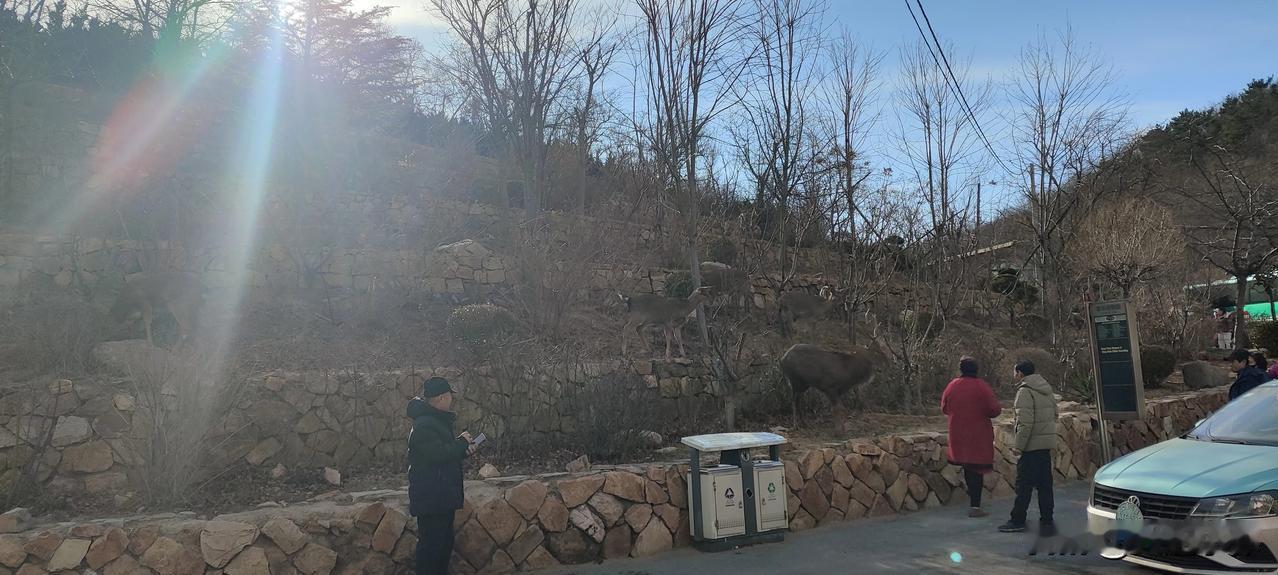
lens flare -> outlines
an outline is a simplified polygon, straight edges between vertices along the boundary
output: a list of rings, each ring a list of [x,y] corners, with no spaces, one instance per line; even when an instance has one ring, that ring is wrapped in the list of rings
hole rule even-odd
[[[950,559],[952,562],[957,564],[962,562],[962,556],[960,552],[955,551],[950,553]]]

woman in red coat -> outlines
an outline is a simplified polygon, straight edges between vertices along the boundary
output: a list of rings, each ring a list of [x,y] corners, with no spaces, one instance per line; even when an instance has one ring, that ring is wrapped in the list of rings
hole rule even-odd
[[[1001,415],[1001,407],[989,385],[978,377],[979,367],[974,357],[963,356],[959,362],[960,376],[949,383],[942,396],[941,405],[943,413],[948,416],[948,439],[947,458],[950,463],[963,467],[971,507],[969,517],[983,517],[988,514],[980,508],[984,475],[991,471],[994,456],[992,419]]]

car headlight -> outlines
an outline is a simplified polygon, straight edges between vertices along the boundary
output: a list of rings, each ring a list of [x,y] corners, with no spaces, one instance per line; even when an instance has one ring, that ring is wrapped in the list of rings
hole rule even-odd
[[[1226,518],[1230,519],[1271,517],[1278,514],[1278,499],[1275,492],[1264,492],[1226,497],[1203,499],[1195,507],[1191,513],[1191,517],[1210,518]]]

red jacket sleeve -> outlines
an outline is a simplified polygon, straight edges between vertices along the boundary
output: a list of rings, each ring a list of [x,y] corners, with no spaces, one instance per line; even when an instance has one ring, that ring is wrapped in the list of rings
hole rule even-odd
[[[998,417],[1002,413],[1002,408],[988,383],[983,386],[983,392],[987,406],[987,416],[991,419]]]

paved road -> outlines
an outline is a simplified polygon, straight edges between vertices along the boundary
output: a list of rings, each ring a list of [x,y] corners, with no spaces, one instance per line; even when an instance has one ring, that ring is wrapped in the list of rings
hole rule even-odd
[[[627,575],[726,574],[739,575],[866,573],[979,573],[992,575],[1033,574],[1078,574],[1129,575],[1149,572],[1124,563],[1098,558],[1095,551],[1086,556],[1029,556],[1036,538],[1029,534],[1000,534],[995,527],[1007,519],[1011,499],[993,501],[990,518],[967,519],[965,507],[945,507],[892,518],[868,519],[824,527],[786,536],[786,541],[719,553],[705,553],[685,548],[646,559],[615,561],[561,570],[564,575]],[[1057,491],[1057,520],[1063,537],[1084,531],[1087,485],[1076,484]],[[1035,520],[1036,508],[1031,504],[1031,521]]]

